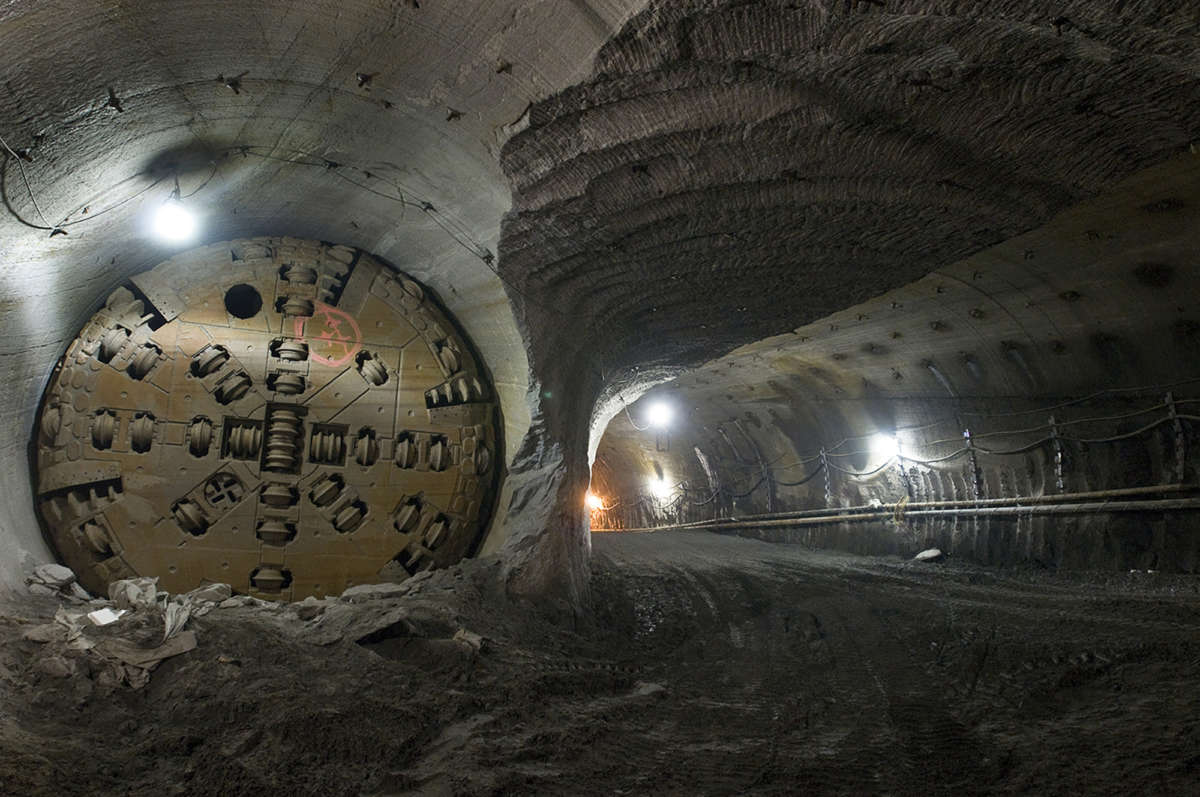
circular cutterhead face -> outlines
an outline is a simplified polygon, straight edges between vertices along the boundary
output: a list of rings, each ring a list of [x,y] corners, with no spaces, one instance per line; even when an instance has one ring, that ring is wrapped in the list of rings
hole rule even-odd
[[[349,585],[401,579],[420,570],[450,564],[469,554],[483,532],[495,490],[497,411],[486,376],[453,320],[413,281],[356,249],[291,239],[252,239],[218,244],[191,251],[133,278],[131,287],[116,290],[68,348],[44,395],[37,435],[37,500],[41,515],[65,561],[92,591],[105,592],[109,581],[138,575],[157,576],[163,589],[182,592],[213,581],[262,597],[289,599],[339,593]]]

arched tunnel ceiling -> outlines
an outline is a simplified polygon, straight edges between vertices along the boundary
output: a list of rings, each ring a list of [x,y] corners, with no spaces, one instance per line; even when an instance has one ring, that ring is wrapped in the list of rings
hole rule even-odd
[[[691,2],[652,3],[601,50],[592,79],[532,107],[529,127],[506,144],[502,162],[516,193],[501,244],[501,269],[539,303],[557,335],[545,338],[557,359],[584,352],[606,376],[631,367],[693,363],[859,302],[1032,228],[1126,175],[1186,149],[1200,131],[1200,22],[1194,2],[1068,3],[1053,8],[1034,2]]]
[[[1200,269],[1195,254],[1200,245],[1200,155],[1187,154],[1122,181],[1111,193],[1062,213],[1045,226],[940,269],[912,283],[788,333],[746,345],[680,379],[678,388],[702,391],[735,407],[772,398],[797,403],[869,400],[873,397],[909,398],[933,403],[1001,399],[1049,403],[1102,390],[1178,382],[1200,376]]]
[[[640,2],[629,0],[514,2],[373,1],[216,3],[143,0],[127,3],[60,2],[6,2],[0,10],[0,61],[4,76],[0,134],[20,159],[4,152],[4,192],[9,211],[0,222],[0,271],[3,275],[0,366],[10,389],[2,413],[0,476],[6,496],[0,514],[0,584],[17,585],[25,552],[47,557],[31,511],[26,450],[41,389],[72,335],[115,286],[173,253],[147,233],[145,216],[170,193],[175,170],[189,205],[201,215],[201,243],[258,235],[290,235],[357,246],[378,255],[432,287],[474,340],[491,369],[504,410],[508,453],[515,451],[529,422],[525,350],[504,289],[484,259],[496,251],[501,217],[511,202],[496,154],[530,104],[586,76],[593,54]],[[61,226],[69,234],[52,236],[37,226]]]
[[[928,440],[959,435],[964,427],[979,433],[1044,424],[1052,413],[1062,420],[1107,413],[1094,408],[1115,406],[1126,412],[1159,404],[1168,390],[1179,400],[1200,394],[1200,157],[1189,153],[1123,180],[1103,196],[1067,210],[1042,227],[936,271],[909,284],[786,333],[743,346],[651,391],[610,423],[598,447],[593,486],[612,503],[644,492],[660,468],[670,486],[685,481],[702,492],[711,482],[706,469],[722,454],[740,470],[716,474],[719,479],[756,478],[764,462],[780,482],[797,481],[818,467],[813,455],[852,439],[841,451],[869,447],[870,436],[917,427],[902,437],[909,455],[918,458],[942,453],[928,448]],[[673,406],[677,420],[667,434],[644,428],[646,407],[657,400]]]
[[[202,217],[204,240],[219,240],[260,233],[297,235],[356,245],[387,258],[437,289],[503,371],[498,377],[523,392],[525,377],[502,290],[480,257],[496,249],[499,219],[510,201],[495,155],[529,103],[585,75],[589,58],[628,12],[629,3],[420,3],[398,2],[221,4],[156,2],[80,7],[75,3],[9,3],[0,15],[5,37],[5,140],[24,160],[6,157],[6,198],[17,216],[36,225],[64,225],[65,237],[22,228],[6,218],[3,259],[7,280],[29,302],[11,329],[35,345],[65,343],[64,313],[76,324],[114,282],[164,259],[168,251],[145,234],[139,210],[166,195],[175,168]],[[29,198],[21,168],[32,183],[38,207]],[[97,213],[132,197],[100,220]]]

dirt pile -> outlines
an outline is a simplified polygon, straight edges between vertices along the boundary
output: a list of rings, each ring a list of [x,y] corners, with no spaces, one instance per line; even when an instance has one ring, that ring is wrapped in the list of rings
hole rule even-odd
[[[591,604],[572,629],[548,623],[533,606],[508,604],[496,588],[499,567],[482,560],[433,574],[404,591],[385,590],[285,606],[238,605],[192,619],[197,649],[163,661],[143,690],[100,684],[83,673],[58,677],[32,667],[37,644],[21,637],[55,612],[57,602],[5,607],[0,625],[0,791],[6,794],[457,794],[1126,793],[1188,794],[1200,773],[1200,597],[1197,579],[1146,574],[1075,577],[822,553],[699,532],[607,536],[595,540]]]

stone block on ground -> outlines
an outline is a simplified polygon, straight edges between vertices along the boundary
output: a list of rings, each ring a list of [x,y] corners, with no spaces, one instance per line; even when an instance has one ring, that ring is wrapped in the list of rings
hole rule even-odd
[[[34,571],[33,576],[36,580],[50,587],[61,588],[76,582],[76,575],[71,569],[57,563],[49,563],[37,566]]]

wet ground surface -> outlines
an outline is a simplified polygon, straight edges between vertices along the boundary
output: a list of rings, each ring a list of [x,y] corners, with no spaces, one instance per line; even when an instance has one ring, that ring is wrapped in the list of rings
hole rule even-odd
[[[85,672],[60,678],[33,667],[38,647],[21,633],[53,612],[53,604],[8,606],[0,620],[0,794],[78,794],[583,794],[1194,794],[1200,775],[1200,578],[1149,574],[1056,574],[841,555],[700,532],[594,535],[592,606],[572,627],[547,622],[529,607],[505,603],[495,588],[497,568],[477,562],[429,578],[415,594],[352,605],[331,601],[316,619],[300,620],[291,609],[229,608],[192,620],[200,647],[163,663],[142,690],[101,688]],[[484,637],[479,651],[459,634],[460,628]]]

